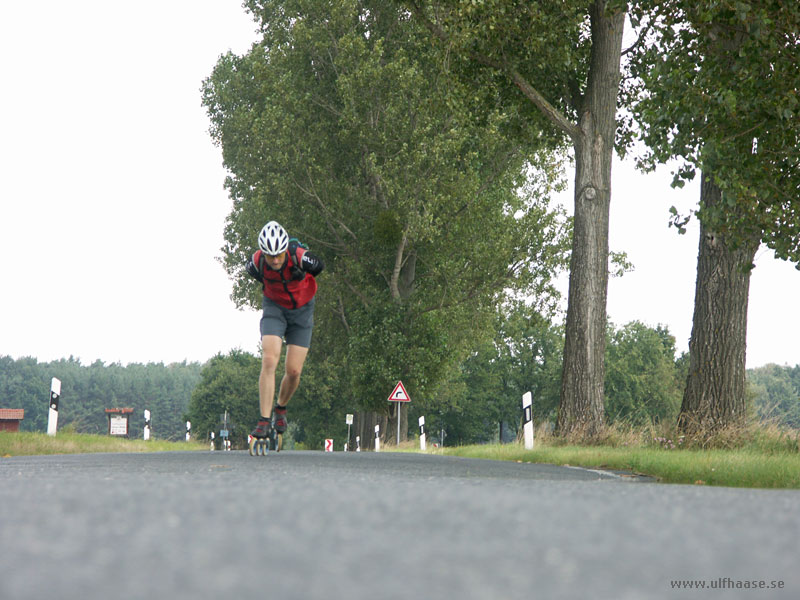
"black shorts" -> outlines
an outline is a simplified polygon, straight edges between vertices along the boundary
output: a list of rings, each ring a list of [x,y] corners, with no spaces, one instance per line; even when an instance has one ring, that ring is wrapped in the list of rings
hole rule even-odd
[[[296,309],[284,308],[265,296],[262,301],[263,314],[260,323],[260,329],[262,337],[266,335],[273,335],[284,338],[287,344],[301,346],[306,348],[310,347],[313,326],[314,298],[306,304]]]

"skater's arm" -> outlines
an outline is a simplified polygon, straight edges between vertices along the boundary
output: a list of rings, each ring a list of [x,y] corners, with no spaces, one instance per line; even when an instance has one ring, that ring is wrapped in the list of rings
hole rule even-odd
[[[256,265],[257,265],[259,258],[259,251],[257,251],[248,261],[246,265],[246,269],[248,273],[257,280],[263,284],[263,277]]]
[[[301,268],[306,272],[314,276],[320,275],[324,268],[324,264],[321,258],[309,251],[304,250],[301,256],[299,256]]]
[[[292,256],[296,256],[300,269],[305,272],[315,276],[322,272],[324,268],[324,264],[321,258],[315,254],[304,248],[295,241],[291,241],[289,244],[289,251]]]

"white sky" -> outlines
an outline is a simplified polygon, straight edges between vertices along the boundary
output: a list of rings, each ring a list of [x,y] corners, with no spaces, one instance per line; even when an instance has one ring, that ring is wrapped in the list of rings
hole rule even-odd
[[[236,0],[144,0],[134,3],[82,0],[4,3],[0,7],[0,355],[33,356],[44,362],[73,355],[86,364],[98,359],[107,363],[201,361],[234,348],[258,350],[258,312],[236,310],[229,299],[231,285],[219,261],[224,219],[230,209],[220,151],[211,144],[199,87],[224,51],[244,52],[256,37],[254,24]],[[669,189],[669,172],[644,177],[617,159],[614,169],[611,232],[611,249],[627,251],[637,270],[609,283],[609,317],[618,325],[637,319],[651,325],[666,324],[678,340],[678,350],[686,350],[691,329],[697,247],[697,228],[682,236],[666,226],[671,204],[685,210],[697,204],[697,185],[678,191]],[[751,284],[748,366],[800,363],[800,315],[795,306],[800,290],[800,272],[762,251]],[[571,208],[571,190],[563,202]]]

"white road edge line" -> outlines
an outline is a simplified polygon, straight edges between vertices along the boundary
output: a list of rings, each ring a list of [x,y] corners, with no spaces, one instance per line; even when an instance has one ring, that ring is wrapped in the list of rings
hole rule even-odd
[[[580,470],[595,473],[602,476],[606,476],[611,478],[615,478],[622,479],[622,476],[612,472],[596,469],[591,469],[577,466],[567,465],[562,465],[567,468]]]

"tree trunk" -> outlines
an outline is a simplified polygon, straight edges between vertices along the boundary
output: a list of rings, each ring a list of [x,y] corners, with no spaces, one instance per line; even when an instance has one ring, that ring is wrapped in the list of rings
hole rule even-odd
[[[721,235],[701,224],[693,326],[689,347],[690,367],[678,422],[679,429],[688,433],[709,432],[731,425],[744,424],[746,375],[745,368],[748,298],[752,262],[759,245],[758,238],[733,248]],[[720,189],[703,173],[701,187],[701,206],[713,206],[722,201]]]
[[[379,425],[380,429],[381,443],[385,441],[386,432],[388,428],[388,420],[387,415],[369,411],[359,411],[354,416],[354,422],[351,434],[352,438],[349,442],[349,447],[356,450],[356,436],[360,436],[360,446],[362,451],[369,451],[374,450],[375,431],[374,431],[375,425]]]
[[[575,201],[573,243],[570,267],[568,309],[566,320],[564,357],[558,423],[559,434],[579,433],[590,436],[601,430],[604,419],[604,363],[608,269],[608,236],[611,187],[611,169],[616,127],[616,107],[620,76],[620,60],[625,13],[605,14],[605,2],[594,2],[591,11],[592,50],[590,70],[585,99],[580,113],[579,132],[573,139],[576,160]]]

